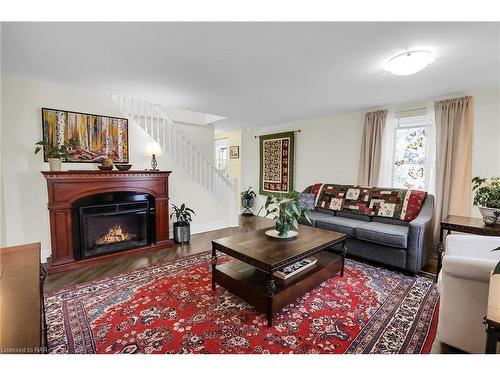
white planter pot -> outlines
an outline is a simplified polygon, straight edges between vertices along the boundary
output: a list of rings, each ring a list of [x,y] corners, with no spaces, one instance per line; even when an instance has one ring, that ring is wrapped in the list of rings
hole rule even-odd
[[[61,159],[57,158],[48,158],[49,165],[50,171],[61,171],[62,167],[62,164]]]
[[[500,224],[500,209],[496,208],[481,207],[477,206],[480,211],[483,217],[483,221],[485,217],[495,217],[495,213],[498,213],[496,223]]]

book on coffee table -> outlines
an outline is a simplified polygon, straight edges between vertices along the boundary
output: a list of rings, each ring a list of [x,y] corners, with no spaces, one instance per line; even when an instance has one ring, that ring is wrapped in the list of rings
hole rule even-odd
[[[274,272],[274,276],[281,279],[285,280],[299,273],[311,268],[315,266],[317,259],[314,257],[308,257],[292,264],[280,270]]]

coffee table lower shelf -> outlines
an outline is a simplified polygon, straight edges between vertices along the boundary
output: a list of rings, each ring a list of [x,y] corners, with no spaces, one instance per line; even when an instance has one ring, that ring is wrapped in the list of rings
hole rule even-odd
[[[344,260],[342,255],[326,250],[315,254],[317,262],[314,268],[306,270],[288,279],[284,280],[274,277],[271,288],[268,274],[248,264],[238,260],[232,261],[216,266],[212,273],[213,281],[252,305],[259,311],[266,313],[269,327],[271,327],[273,314],[294,301],[321,283],[338,274],[343,276]]]

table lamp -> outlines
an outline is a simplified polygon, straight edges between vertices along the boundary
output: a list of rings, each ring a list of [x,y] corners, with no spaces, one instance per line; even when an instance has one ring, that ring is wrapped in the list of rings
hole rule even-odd
[[[158,167],[158,163],[156,159],[156,155],[161,155],[161,148],[159,144],[155,142],[148,142],[146,146],[145,154],[152,157],[151,162],[151,170],[155,171],[158,170],[157,165]]]

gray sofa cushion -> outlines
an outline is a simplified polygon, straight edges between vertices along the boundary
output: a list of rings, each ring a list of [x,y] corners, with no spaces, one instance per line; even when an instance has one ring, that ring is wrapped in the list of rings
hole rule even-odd
[[[327,214],[331,216],[335,216],[336,211],[320,207],[316,207],[315,210],[315,211]]]
[[[345,212],[341,211],[336,211],[335,214],[335,216],[341,217],[369,222],[371,221],[371,218],[370,217],[366,215],[362,215],[354,213]]]
[[[399,225],[408,226],[409,224],[408,222],[401,220],[392,218],[384,217],[380,217],[374,216],[376,217],[372,217],[372,221],[375,222],[385,223],[388,224]]]
[[[334,217],[331,215],[316,211],[310,211],[309,214],[309,216],[311,223],[308,223],[306,219],[302,217],[299,221],[300,224],[316,226],[317,219],[318,220],[320,220],[325,218]]]
[[[354,237],[357,239],[381,244],[394,247],[406,249],[408,244],[408,233],[409,229],[408,226],[389,224],[377,222],[372,222],[368,223],[363,222],[355,228]]]
[[[369,224],[359,220],[357,220],[335,216],[327,215],[327,216],[319,218],[315,222],[315,226],[319,228],[339,232],[344,233],[352,237],[354,236],[354,231],[356,227],[362,224]]]

